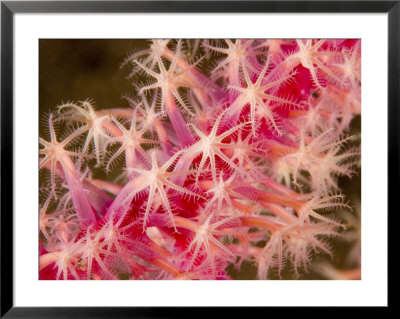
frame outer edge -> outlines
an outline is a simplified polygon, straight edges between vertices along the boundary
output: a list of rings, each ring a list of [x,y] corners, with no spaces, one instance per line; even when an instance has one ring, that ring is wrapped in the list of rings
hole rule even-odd
[[[1,310],[0,315],[3,316],[13,307],[13,245],[5,238],[13,239],[13,141],[13,12],[2,1],[1,6],[1,111],[0,115],[1,119],[1,181],[1,210],[0,214],[1,234],[0,244],[1,258],[0,266],[1,300]]]
[[[390,258],[389,253],[390,242],[393,245],[395,239],[390,240],[390,236],[393,236],[393,232],[390,233],[389,227],[390,223],[390,219],[398,211],[398,183],[400,179],[399,165],[400,161],[400,127],[399,123],[400,119],[400,1],[389,11],[388,26],[388,108],[388,195],[388,240],[387,244],[388,250],[388,275],[389,273]],[[390,281],[388,279],[388,307],[390,303],[389,296],[389,285]]]
[[[67,309],[71,310],[70,314],[74,313],[78,318],[87,317],[96,314],[102,317],[101,310],[105,311],[102,315],[109,315],[109,310],[120,318],[125,317],[126,311],[132,311],[131,316],[136,311],[131,308],[119,309],[121,313],[115,312],[110,308],[81,308],[37,308],[13,307],[13,256],[12,245],[4,240],[6,232],[8,238],[13,238],[13,222],[11,213],[3,213],[13,211],[13,82],[13,12],[78,12],[80,6],[70,1],[60,1],[61,6],[57,6],[54,1],[49,1],[50,9],[40,5],[35,1],[23,1],[17,2],[1,1],[1,91],[0,129],[1,147],[1,154],[0,163],[1,167],[0,186],[1,195],[0,200],[0,228],[2,234],[0,238],[0,282],[1,286],[0,295],[1,299],[0,312],[0,317],[12,318],[33,317],[47,317],[57,314],[59,318],[63,318],[68,313]],[[400,1],[383,1],[379,4],[375,1],[371,1],[371,6],[365,12],[386,12],[390,9],[388,22],[389,26],[388,39],[389,46],[388,57],[388,103],[389,107],[388,134],[389,148],[388,171],[389,175],[388,180],[388,201],[389,207],[388,211],[396,209],[397,184],[400,179],[399,169],[400,157],[400,126],[397,122],[400,118],[399,104],[400,100]],[[357,1],[351,1],[358,7],[349,11],[356,12],[361,9],[361,3],[357,4]],[[141,315],[152,313],[152,311],[143,309]],[[142,3],[144,6],[140,12],[146,12],[147,5]],[[282,7],[278,6],[278,10],[271,11],[283,11]],[[4,191],[7,191],[7,196],[5,201]],[[121,1],[115,2],[121,5]]]
[[[319,13],[330,12],[334,13],[359,12],[365,13],[370,12],[387,12],[396,4],[397,0],[322,0],[318,1],[312,0],[239,0],[233,1],[225,0],[221,1],[205,0],[186,0],[181,1],[173,0],[152,1],[147,0],[129,1],[123,1],[119,0],[113,1],[108,0],[102,1],[95,0],[89,1],[45,1],[4,1],[12,12],[27,13],[124,13],[128,12],[135,13],[155,12],[160,13],[189,13],[193,12],[206,13],[255,13],[259,12],[282,13]]]

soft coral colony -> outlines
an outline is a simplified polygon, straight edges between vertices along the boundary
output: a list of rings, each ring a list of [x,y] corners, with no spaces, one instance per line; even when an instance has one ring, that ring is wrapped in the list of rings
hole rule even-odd
[[[361,159],[356,139],[348,133],[351,120],[360,113],[361,68],[360,40],[156,40],[150,41],[146,49],[130,54],[124,64],[130,68],[134,94],[125,97],[127,107],[101,110],[90,100],[63,104],[46,119],[50,138],[40,138],[40,168],[47,177],[41,188],[40,225],[40,279],[231,279],[227,269],[229,265],[239,268],[245,260],[257,266],[257,279],[267,279],[280,274],[286,267],[295,274],[308,267],[314,255],[320,253],[333,254],[329,241],[330,236],[343,236],[344,224],[335,212],[348,206],[338,184],[338,176],[353,176]],[[103,169],[108,177],[116,169],[123,168],[119,181],[95,178],[92,171],[95,167]],[[68,128],[68,134],[57,134],[56,126]]]

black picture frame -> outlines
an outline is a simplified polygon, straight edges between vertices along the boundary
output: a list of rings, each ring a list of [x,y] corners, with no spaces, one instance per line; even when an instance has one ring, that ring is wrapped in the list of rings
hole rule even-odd
[[[227,12],[254,13],[259,12],[282,13],[388,13],[388,19],[388,120],[388,169],[388,207],[390,212],[395,213],[398,208],[396,184],[399,180],[399,161],[400,127],[399,123],[400,115],[400,0],[394,1],[1,1],[1,215],[1,270],[1,318],[142,318],[149,317],[162,318],[191,317],[186,308],[169,307],[165,308],[125,307],[120,308],[108,307],[72,307],[58,308],[43,307],[27,308],[14,306],[13,292],[13,168],[13,89],[13,21],[15,13],[117,13],[130,12],[143,13],[148,12],[171,13],[222,13]],[[261,308],[256,307],[249,309],[213,309],[212,315],[228,316],[230,312],[249,316],[256,312],[266,312]],[[210,308],[200,308],[195,311],[196,315],[211,315]],[[301,308],[295,310],[297,315],[306,314],[307,309]],[[390,240],[393,232],[389,232],[388,243],[393,245],[394,239]],[[276,312],[276,307],[268,310],[270,315]],[[339,315],[341,310],[336,308],[331,310]],[[393,218],[389,215],[390,220],[388,224],[393,226]],[[388,299],[388,310],[391,303]]]

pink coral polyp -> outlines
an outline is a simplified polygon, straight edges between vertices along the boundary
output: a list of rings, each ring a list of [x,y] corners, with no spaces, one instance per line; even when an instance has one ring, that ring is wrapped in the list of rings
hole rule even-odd
[[[345,224],[337,212],[348,207],[338,181],[339,176],[351,177],[357,170],[360,162],[359,139],[348,135],[351,120],[360,113],[361,55],[359,40],[242,40],[152,40],[146,49],[132,54],[124,63],[132,67],[133,95],[126,98],[127,108],[95,109],[92,101],[64,104],[48,117],[49,139],[40,138],[40,169],[51,178],[41,181],[40,234],[40,279],[88,280],[125,279],[231,279],[243,263],[251,263],[257,271],[257,279],[280,278],[285,268],[297,276],[312,263],[318,253],[333,254],[328,238],[344,234]],[[105,179],[93,178],[93,167],[104,169]],[[62,139],[56,132],[56,125],[67,127],[69,133]],[[116,182],[114,170],[122,172]]]

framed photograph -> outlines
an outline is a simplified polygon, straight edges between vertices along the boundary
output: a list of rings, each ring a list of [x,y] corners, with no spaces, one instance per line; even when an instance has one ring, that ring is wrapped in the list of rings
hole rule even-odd
[[[389,307],[388,240],[389,211],[394,211],[394,184],[398,179],[399,37],[400,4],[396,1],[197,1],[1,1],[1,317],[186,317],[190,307],[206,314],[210,306],[219,313],[227,307],[246,307],[244,311],[268,311],[258,307],[365,306]]]

